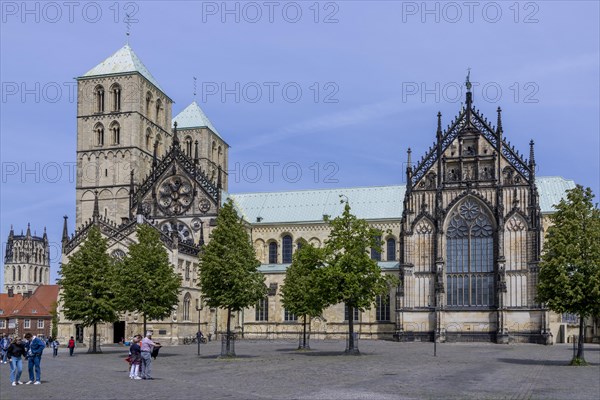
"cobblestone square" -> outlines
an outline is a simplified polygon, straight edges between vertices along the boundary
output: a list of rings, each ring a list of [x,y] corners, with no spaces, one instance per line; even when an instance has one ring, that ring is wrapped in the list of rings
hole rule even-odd
[[[504,345],[481,343],[437,344],[437,357],[433,357],[433,343],[402,343],[364,340],[360,342],[361,356],[343,356],[344,340],[311,340],[312,351],[296,352],[297,341],[288,340],[258,341],[241,340],[236,343],[238,358],[230,360],[219,359],[220,343],[212,342],[202,346],[199,358],[196,345],[164,347],[153,365],[154,381],[133,381],[128,378],[126,362],[127,347],[112,345],[103,347],[103,355],[88,355],[83,348],[77,349],[74,357],[69,357],[66,349],[61,349],[57,358],[53,358],[51,350],[47,349],[42,360],[42,386],[24,385],[12,387],[9,380],[9,365],[1,365],[0,397],[4,400],[21,399],[246,399],[571,399],[600,399],[600,345],[587,345],[586,354],[590,367],[567,367],[573,348],[568,345],[541,346],[524,344]],[[27,381],[26,367],[21,380]]]

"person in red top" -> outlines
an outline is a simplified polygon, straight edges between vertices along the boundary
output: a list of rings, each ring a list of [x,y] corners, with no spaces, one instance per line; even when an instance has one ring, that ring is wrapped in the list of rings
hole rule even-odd
[[[71,336],[69,341],[68,342],[68,346],[70,356],[73,356],[73,354],[75,346],[75,341],[73,336]]]

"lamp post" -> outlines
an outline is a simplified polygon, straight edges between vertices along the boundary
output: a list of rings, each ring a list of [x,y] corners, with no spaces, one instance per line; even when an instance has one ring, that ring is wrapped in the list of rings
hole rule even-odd
[[[202,307],[200,300],[201,299],[196,299],[196,307],[195,307],[198,312],[198,330],[196,335],[197,343],[197,353],[199,357],[200,355],[200,350],[201,334],[200,336],[201,328],[201,319],[200,319]]]

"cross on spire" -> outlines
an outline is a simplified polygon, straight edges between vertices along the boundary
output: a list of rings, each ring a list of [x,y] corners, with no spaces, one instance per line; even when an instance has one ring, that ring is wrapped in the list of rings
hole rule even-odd
[[[193,77],[193,87],[194,89],[193,94],[194,98],[196,97],[197,93],[197,78],[195,77]]]
[[[469,66],[467,69],[468,73],[466,78],[466,82],[465,83],[468,91],[470,91],[472,86],[471,82],[470,81],[470,73],[471,69]]]
[[[125,20],[126,28],[127,44],[129,44],[129,38],[131,34],[131,17],[129,13],[124,14],[126,15]]]

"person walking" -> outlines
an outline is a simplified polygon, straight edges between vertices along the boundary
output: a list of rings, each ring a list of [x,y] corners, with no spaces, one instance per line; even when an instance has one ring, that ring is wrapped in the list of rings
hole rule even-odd
[[[71,336],[69,341],[68,342],[69,355],[72,356],[73,356],[73,354],[75,346],[75,341],[73,336]]]
[[[57,338],[53,338],[51,342],[51,344],[53,351],[53,357],[57,357],[58,353],[59,344],[58,340],[55,339]]]
[[[7,335],[5,333],[0,340],[0,348],[1,354],[0,363],[8,364],[7,363],[7,350],[11,342]]]
[[[135,379],[137,380],[142,379],[140,375],[140,368],[142,361],[140,342],[142,338],[141,339],[141,335],[136,335],[133,339],[129,351],[130,365],[131,363],[130,374],[130,379]]]
[[[7,349],[7,357],[10,363],[10,378],[12,386],[15,386],[23,384],[20,379],[22,373],[23,365],[23,361],[22,357],[26,355],[26,350],[25,345],[19,337],[15,337]]]
[[[36,336],[32,336],[32,333],[28,333],[24,336],[28,341],[27,350],[28,364],[29,376],[29,380],[26,384],[33,384],[37,385],[41,384],[41,359],[43,351],[45,347],[44,343],[41,339]]]
[[[152,371],[151,367],[152,363],[151,355],[154,348],[161,348],[160,343],[152,341],[152,331],[146,332],[146,337],[142,339],[141,344],[142,369],[141,373],[142,379],[146,379],[151,380],[153,379],[151,375]]]

